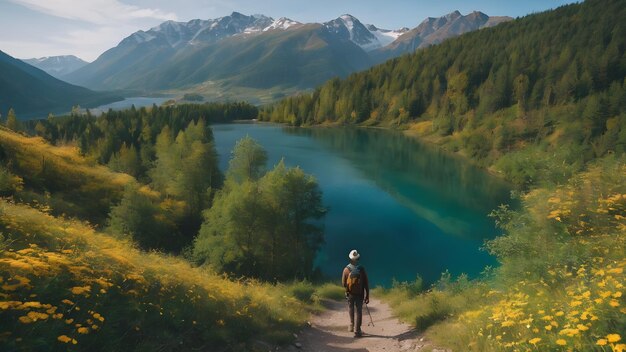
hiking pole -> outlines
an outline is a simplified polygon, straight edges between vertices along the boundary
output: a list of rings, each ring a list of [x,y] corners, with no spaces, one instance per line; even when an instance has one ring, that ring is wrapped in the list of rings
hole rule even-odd
[[[366,309],[370,318],[370,324],[369,322],[368,325],[369,327],[371,323],[372,328],[373,327],[374,327],[373,319],[367,304],[364,305],[366,305]]]

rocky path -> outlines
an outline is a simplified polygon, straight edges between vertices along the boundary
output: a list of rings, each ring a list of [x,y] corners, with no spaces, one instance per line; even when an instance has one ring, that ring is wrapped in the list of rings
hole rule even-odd
[[[374,321],[374,326],[368,325],[370,319],[364,305],[363,312],[362,338],[354,338],[352,333],[348,331],[349,320],[346,302],[330,301],[326,303],[327,309],[319,315],[315,315],[311,321],[311,326],[302,331],[298,336],[295,344],[286,350],[290,351],[325,352],[344,352],[348,351],[363,352],[430,351],[432,347],[425,339],[410,326],[401,322],[393,316],[391,309],[387,304],[379,300],[372,299],[368,306]]]

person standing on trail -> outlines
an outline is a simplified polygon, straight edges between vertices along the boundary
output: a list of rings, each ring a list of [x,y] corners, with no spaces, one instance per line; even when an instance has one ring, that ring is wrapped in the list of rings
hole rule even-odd
[[[360,255],[356,250],[352,250],[349,254],[350,263],[344,269],[342,275],[342,285],[346,291],[346,297],[348,301],[350,321],[349,331],[354,333],[354,337],[361,337],[362,335],[361,327],[362,319],[362,311],[363,303],[368,304],[369,302],[369,285],[367,275],[364,268],[358,264]],[[355,320],[355,305],[356,307],[356,323]]]

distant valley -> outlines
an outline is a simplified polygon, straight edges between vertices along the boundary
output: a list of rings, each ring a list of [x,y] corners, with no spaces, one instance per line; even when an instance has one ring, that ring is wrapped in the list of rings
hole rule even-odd
[[[143,96],[156,94],[177,97],[190,93],[209,101],[246,100],[254,104],[264,104],[304,90],[311,89],[334,77],[345,77],[352,73],[364,70],[391,58],[439,43],[448,38],[508,21],[511,17],[491,17],[481,12],[474,12],[464,15],[457,11],[438,18],[427,18],[416,28],[383,29],[371,24],[365,24],[353,16],[346,14],[324,23],[302,23],[285,17],[277,19],[261,15],[248,16],[234,11],[230,16],[206,20],[197,19],[186,22],[167,21],[146,31],[140,30],[123,39],[119,44],[100,55],[94,62],[88,63],[73,55],[47,57],[17,60],[3,53],[0,61],[5,94],[0,98],[0,113],[6,114],[9,108],[15,108],[19,117],[24,118],[69,112],[72,106],[93,107],[119,100],[124,96]]]

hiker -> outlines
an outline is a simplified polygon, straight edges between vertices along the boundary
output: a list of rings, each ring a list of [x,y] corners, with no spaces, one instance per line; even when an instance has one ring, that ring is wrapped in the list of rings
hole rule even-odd
[[[369,285],[367,275],[364,268],[360,265],[358,263],[360,255],[356,250],[352,250],[349,254],[350,263],[344,269],[342,275],[342,284],[346,291],[346,295],[349,305],[349,310],[350,322],[349,331],[354,333],[354,337],[361,337],[362,333],[361,328],[363,303],[368,304],[369,302]],[[355,305],[356,307],[356,326],[355,323]]]

